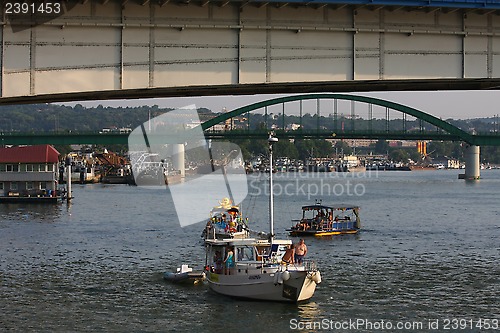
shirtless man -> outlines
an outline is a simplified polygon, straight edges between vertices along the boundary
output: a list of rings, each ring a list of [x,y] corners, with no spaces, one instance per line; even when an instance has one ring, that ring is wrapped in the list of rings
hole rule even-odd
[[[307,247],[304,241],[304,239],[300,239],[299,243],[298,243],[294,246],[295,252],[294,256],[294,260],[296,264],[302,264],[304,256],[307,254]]]

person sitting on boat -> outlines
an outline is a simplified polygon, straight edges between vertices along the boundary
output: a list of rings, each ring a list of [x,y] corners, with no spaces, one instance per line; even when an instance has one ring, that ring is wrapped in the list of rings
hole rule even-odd
[[[285,252],[285,253],[282,258],[282,262],[286,264],[292,264],[294,260],[294,252],[295,254],[294,248],[292,248],[288,247]]]
[[[225,258],[224,262],[226,269],[226,273],[224,274],[230,275],[231,270],[234,266],[235,265],[234,258],[234,253],[232,248],[228,248],[226,260]]]
[[[310,229],[310,228],[309,224],[305,221],[302,221],[300,224],[300,230],[305,231],[309,229]]]
[[[328,229],[332,229],[333,227],[333,213],[331,212],[329,212],[328,217],[327,227]]]
[[[296,264],[302,264],[304,256],[306,255],[308,250],[306,245],[304,241],[304,239],[300,239],[299,243],[297,243],[294,247],[295,254],[294,255],[294,260]]]
[[[326,217],[325,216],[324,212],[321,210],[319,210],[315,218],[318,222],[322,220],[322,218]]]

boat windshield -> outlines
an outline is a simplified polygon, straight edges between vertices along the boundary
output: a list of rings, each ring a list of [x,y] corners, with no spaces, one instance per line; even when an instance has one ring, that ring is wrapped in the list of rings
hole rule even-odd
[[[236,248],[236,252],[237,254],[236,259],[238,262],[245,261],[254,261],[256,256],[255,246],[242,246]]]

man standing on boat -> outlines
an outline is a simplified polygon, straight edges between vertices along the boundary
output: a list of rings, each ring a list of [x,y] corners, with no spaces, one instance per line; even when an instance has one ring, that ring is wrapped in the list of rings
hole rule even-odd
[[[304,239],[300,239],[300,240],[294,247],[295,252],[294,256],[294,260],[296,264],[302,264],[304,256],[307,254],[307,247],[304,241]]]

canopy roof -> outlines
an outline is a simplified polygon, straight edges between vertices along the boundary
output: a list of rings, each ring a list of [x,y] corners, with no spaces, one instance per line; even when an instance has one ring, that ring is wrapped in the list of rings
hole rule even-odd
[[[328,210],[344,210],[359,209],[359,206],[351,205],[331,205],[329,206],[318,204],[314,205],[307,205],[302,207],[302,211],[319,210],[325,209]]]

